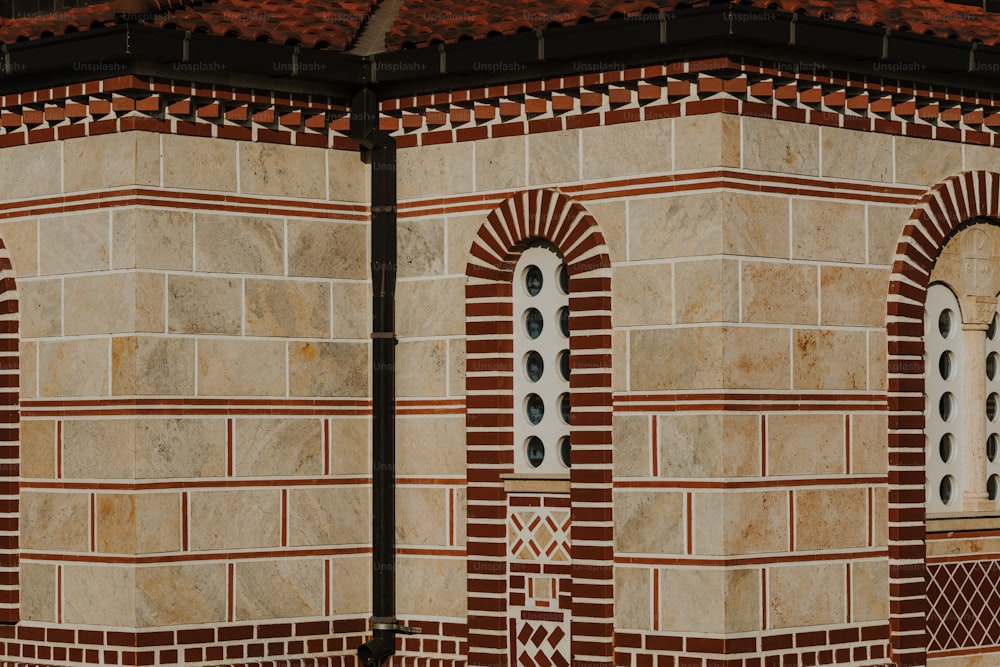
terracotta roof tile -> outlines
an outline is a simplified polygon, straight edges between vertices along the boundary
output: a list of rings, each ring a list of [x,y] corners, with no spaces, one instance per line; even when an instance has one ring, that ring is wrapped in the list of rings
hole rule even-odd
[[[53,13],[21,18],[0,20],[0,42],[14,42],[86,30],[114,24],[118,12],[133,13],[147,25],[215,34],[249,40],[261,40],[300,44],[307,47],[323,47],[341,51],[348,48],[366,17],[377,4],[377,0],[212,0],[201,2],[186,0],[143,0],[139,2],[116,0]],[[144,11],[136,11],[135,7],[142,7]]]
[[[558,25],[567,26],[583,21],[602,20],[621,15],[630,16],[652,11],[667,12],[683,7],[697,7],[716,3],[709,0],[494,0],[470,5],[461,0],[406,0],[386,40],[391,49],[423,45],[437,41],[448,43]],[[944,0],[891,0],[884,2],[865,0],[743,0],[739,4],[763,8],[772,7],[788,13],[800,12],[813,16],[905,30],[942,37],[952,37],[994,45],[1000,43],[1000,14],[986,12],[982,7],[949,3]]]

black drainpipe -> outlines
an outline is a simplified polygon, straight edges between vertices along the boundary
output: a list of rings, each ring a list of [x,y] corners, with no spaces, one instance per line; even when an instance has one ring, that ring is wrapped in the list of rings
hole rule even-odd
[[[396,632],[411,633],[419,630],[399,627],[396,619],[395,598],[395,392],[394,384],[395,352],[394,314],[397,259],[396,236],[396,143],[389,134],[379,129],[377,97],[369,87],[355,94],[351,104],[350,136],[362,146],[362,161],[371,165],[371,269],[373,296],[372,359],[372,583],[373,638],[356,649],[363,665],[379,665],[395,652]]]

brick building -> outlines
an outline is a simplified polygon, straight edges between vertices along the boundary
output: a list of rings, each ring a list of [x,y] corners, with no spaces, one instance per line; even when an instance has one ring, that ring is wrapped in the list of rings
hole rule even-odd
[[[944,2],[586,0],[460,3],[413,0],[139,0],[112,2],[0,1],[0,267],[4,410],[0,560],[0,665],[498,665],[986,667],[1000,662],[1000,342],[996,334],[1000,249],[1000,16],[996,2]]]

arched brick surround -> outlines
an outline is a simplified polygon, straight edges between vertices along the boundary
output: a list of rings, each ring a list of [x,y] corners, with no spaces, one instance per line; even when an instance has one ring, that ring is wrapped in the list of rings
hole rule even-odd
[[[13,623],[19,621],[19,486],[20,464],[19,439],[19,310],[18,294],[7,249],[0,240],[0,622]]]
[[[570,502],[572,527],[572,655],[574,664],[611,664],[613,655],[613,534],[612,497],[611,260],[595,220],[577,203],[552,189],[520,192],[492,211],[476,235],[467,267],[466,305],[467,365],[468,559],[469,665],[508,665],[506,499],[502,476],[513,472],[513,408],[512,271],[522,251],[535,239],[545,239],[561,253],[570,273],[571,427],[572,457]]]
[[[928,617],[925,508],[924,410],[923,313],[931,271],[945,242],[972,219],[1000,217],[1000,174],[980,171],[960,173],[936,185],[922,198],[905,227],[896,250],[889,286],[887,318],[889,500],[888,505],[891,654],[894,664],[903,667],[926,664],[928,644],[927,621]]]

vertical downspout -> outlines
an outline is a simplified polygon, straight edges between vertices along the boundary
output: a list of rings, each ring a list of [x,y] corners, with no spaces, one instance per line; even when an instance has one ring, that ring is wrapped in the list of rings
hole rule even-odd
[[[371,88],[364,88],[352,99],[350,136],[362,146],[362,159],[371,166],[371,269],[373,295],[372,362],[372,580],[373,638],[358,648],[358,655],[364,665],[378,665],[394,653],[397,624],[395,602],[395,391],[394,383],[395,353],[394,312],[397,258],[396,237],[396,147],[394,138],[379,129],[377,99]]]

